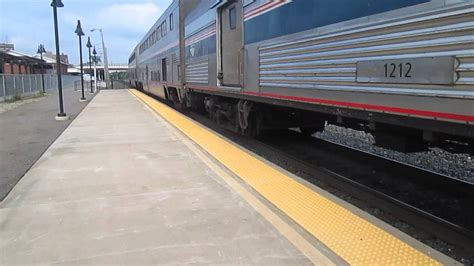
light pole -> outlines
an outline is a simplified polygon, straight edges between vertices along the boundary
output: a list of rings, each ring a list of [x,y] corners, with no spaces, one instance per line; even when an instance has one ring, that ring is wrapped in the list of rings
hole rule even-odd
[[[97,31],[97,30],[99,31],[101,35],[102,45],[104,57],[104,78],[106,82],[106,87],[108,87],[109,76],[108,65],[107,49],[106,48],[103,35],[103,32],[101,28],[97,29],[92,29],[91,32]]]
[[[38,47],[37,53],[41,54],[40,55],[41,61],[41,70],[42,86],[42,90],[44,94],[45,92],[45,85],[44,76],[44,72],[43,63],[44,65],[43,58],[43,53],[47,52],[46,51],[43,44],[40,44]]]
[[[93,70],[92,69],[92,64],[91,59],[92,61],[91,51],[92,45],[90,41],[90,37],[88,37],[88,41],[86,45],[88,49],[89,59],[89,71]],[[94,93],[92,85],[92,73],[90,76],[90,92],[91,94]]]
[[[55,33],[56,56],[57,72],[58,81],[59,103],[59,112],[56,117],[56,120],[68,120],[68,117],[64,111],[63,97],[62,88],[61,64],[60,54],[59,39],[59,33],[57,15],[57,8],[65,7],[61,0],[52,0],[51,6],[53,7],[53,13]]]
[[[94,80],[95,88],[95,92],[97,92],[97,71],[96,67],[97,59],[97,53],[94,45],[93,53],[94,69]]]
[[[83,30],[82,29],[80,20],[78,20],[77,25],[75,32],[78,36],[79,41],[79,45],[80,63],[81,81],[82,96],[80,100],[81,101],[83,102],[86,101],[85,95],[84,93],[84,89],[83,70],[82,49],[82,36],[84,36]]]

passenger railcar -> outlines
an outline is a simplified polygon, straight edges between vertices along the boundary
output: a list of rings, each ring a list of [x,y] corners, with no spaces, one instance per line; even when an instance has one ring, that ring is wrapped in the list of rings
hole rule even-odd
[[[267,128],[298,127],[307,134],[322,130],[327,122],[374,133],[377,145],[406,150],[425,148],[427,142],[433,145],[450,143],[454,140],[473,146],[474,130],[474,0],[206,0],[175,0],[141,41],[130,57],[131,83],[144,90],[185,107],[203,108],[218,122],[246,134],[257,135]]]

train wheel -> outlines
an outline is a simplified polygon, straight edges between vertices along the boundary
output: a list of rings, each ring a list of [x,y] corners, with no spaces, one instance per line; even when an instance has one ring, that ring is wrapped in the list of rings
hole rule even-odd
[[[241,131],[242,134],[249,137],[256,138],[260,138],[264,135],[263,124],[263,117],[257,112],[253,112],[249,115],[248,120],[248,125],[246,129],[242,130]]]

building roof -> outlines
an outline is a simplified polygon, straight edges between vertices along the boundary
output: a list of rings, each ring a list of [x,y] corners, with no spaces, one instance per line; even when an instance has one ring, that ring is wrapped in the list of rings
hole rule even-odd
[[[67,70],[68,73],[71,74],[80,74],[80,69],[78,67],[71,65],[70,64]]]
[[[43,61],[44,61],[48,64],[56,64],[56,59],[51,58],[46,56],[43,56]],[[36,54],[38,55],[36,55],[32,56],[38,59],[42,58],[39,56],[41,55]],[[64,64],[63,61],[62,63]]]
[[[4,50],[0,50],[0,57],[1,59],[12,60],[26,61],[32,63],[38,63],[38,64],[42,62],[40,59],[30,56],[27,54],[16,51],[14,50],[6,49]]]

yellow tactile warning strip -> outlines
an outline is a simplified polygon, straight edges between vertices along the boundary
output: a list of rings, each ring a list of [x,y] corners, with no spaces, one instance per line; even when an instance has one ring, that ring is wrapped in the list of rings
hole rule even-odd
[[[210,155],[209,155],[200,147],[180,131],[170,124],[166,122],[165,126],[171,130],[178,139],[185,145],[205,164],[218,176],[227,183],[230,188],[236,192],[251,206],[288,240],[310,260],[315,265],[337,265],[328,256],[308,241],[292,227],[262,202],[258,199],[247,189],[242,186],[237,180],[224,170],[221,164],[212,160]],[[163,120],[164,118],[148,106],[146,106],[158,119]]]
[[[242,179],[296,222],[350,264],[406,265],[440,265],[441,263],[407,244],[396,237],[307,187],[255,157],[178,112],[146,95],[131,89],[132,93],[204,149],[226,167]]]

